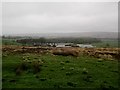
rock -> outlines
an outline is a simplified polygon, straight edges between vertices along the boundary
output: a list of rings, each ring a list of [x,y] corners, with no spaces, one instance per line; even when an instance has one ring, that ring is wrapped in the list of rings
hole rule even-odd
[[[61,70],[65,70],[65,67],[62,67]]]
[[[74,67],[71,67],[70,70],[74,70]]]
[[[44,78],[41,78],[40,81],[46,81],[48,79]]]
[[[86,68],[83,68],[82,74],[83,73],[84,74],[88,74],[88,72]]]
[[[76,87],[77,83],[69,82],[67,82],[68,87],[69,86]]]
[[[72,75],[72,73],[70,72],[66,72],[66,75]]]
[[[61,66],[62,65],[66,64],[64,62],[60,62]]]

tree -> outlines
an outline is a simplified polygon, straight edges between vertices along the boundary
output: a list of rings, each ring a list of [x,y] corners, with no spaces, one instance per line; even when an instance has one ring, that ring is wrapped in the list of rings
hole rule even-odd
[[[45,43],[46,41],[46,39],[42,37],[40,38],[39,39],[40,44],[41,43]]]

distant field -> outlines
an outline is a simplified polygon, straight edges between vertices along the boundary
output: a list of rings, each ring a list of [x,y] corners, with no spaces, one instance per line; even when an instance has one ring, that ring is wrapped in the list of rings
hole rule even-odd
[[[102,40],[102,42],[98,43],[93,43],[92,45],[96,46],[97,47],[118,47],[118,40]]]
[[[77,58],[76,57],[68,56],[54,56],[50,54],[43,54],[45,55],[35,54],[31,53],[30,55],[29,53],[23,54],[10,54],[4,53],[2,62],[3,64],[3,88],[118,88],[118,62],[116,61],[108,61],[110,60],[104,61],[98,60],[98,59],[85,56],[81,56]],[[23,61],[23,57],[26,59],[30,58],[29,59],[29,61],[38,60],[42,60],[43,63],[40,68],[41,68],[41,71],[39,73],[35,74],[33,72],[31,68],[27,69],[28,70],[23,71],[21,75],[16,76],[15,72],[15,68]]]
[[[102,42],[97,43],[93,43],[91,44],[97,47],[118,47],[118,41],[116,40],[112,40],[108,39],[110,40],[102,40]],[[2,39],[2,45],[23,45],[21,43],[17,43],[16,40],[17,39]]]
[[[16,42],[16,39],[2,39],[2,45],[21,45],[21,44]]]

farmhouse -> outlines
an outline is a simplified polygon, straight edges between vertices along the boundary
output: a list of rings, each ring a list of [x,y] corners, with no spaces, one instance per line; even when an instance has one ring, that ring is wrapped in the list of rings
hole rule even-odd
[[[84,48],[91,48],[96,47],[90,44],[77,44],[79,47]]]
[[[67,43],[58,43],[56,47],[76,47],[87,48],[91,48],[96,47],[90,44],[79,44]]]
[[[47,46],[52,47],[56,47],[57,44],[55,43],[33,43],[33,46]]]

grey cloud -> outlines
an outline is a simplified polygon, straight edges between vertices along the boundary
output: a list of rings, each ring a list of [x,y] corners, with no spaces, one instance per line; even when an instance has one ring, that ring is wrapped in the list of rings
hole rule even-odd
[[[3,34],[7,34],[28,33],[43,33],[62,32],[83,32],[102,31],[117,31],[117,23],[118,17],[117,3],[113,2],[93,2],[95,3],[89,2],[80,3],[60,2],[53,2],[47,3],[49,2],[29,3],[25,3],[18,2],[20,3],[3,3]]]

